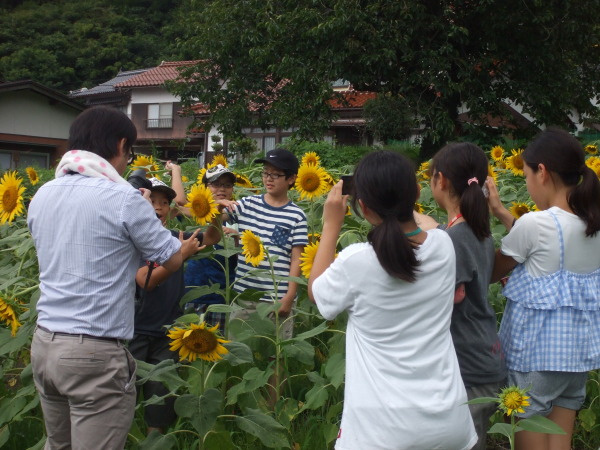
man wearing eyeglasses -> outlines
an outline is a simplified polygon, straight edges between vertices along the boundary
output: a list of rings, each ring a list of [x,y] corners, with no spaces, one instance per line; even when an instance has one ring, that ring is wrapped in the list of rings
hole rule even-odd
[[[32,343],[31,356],[35,384],[39,392],[47,433],[46,449],[65,448],[116,449],[124,447],[133,418],[136,398],[135,379],[135,361],[122,343],[133,337],[135,276],[142,260],[156,261],[172,273],[182,265],[181,244],[161,223],[148,200],[151,191],[144,192],[144,196],[121,177],[127,166],[137,134],[135,127],[127,116],[114,108],[96,107],[82,112],[70,126],[69,149],[57,166],[55,179],[42,186],[31,201],[28,214],[28,225],[34,240],[39,263],[41,296],[37,304],[38,320]]]

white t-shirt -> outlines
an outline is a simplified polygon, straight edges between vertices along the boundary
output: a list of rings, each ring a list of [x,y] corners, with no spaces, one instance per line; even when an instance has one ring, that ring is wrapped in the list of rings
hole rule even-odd
[[[548,211],[539,211],[525,214],[517,221],[508,235],[503,238],[501,248],[502,253],[513,258],[519,263],[524,263],[526,269],[530,275],[537,277],[554,273],[559,269],[560,261],[560,250],[558,230],[554,221]],[[548,210],[555,214],[561,227],[563,235],[565,252],[565,269],[572,272],[585,274],[595,271],[600,265],[600,232],[594,237],[585,237],[586,224],[577,216],[557,207],[553,207]]]
[[[455,253],[449,236],[441,230],[430,230],[426,240],[416,252],[420,264],[416,282],[410,283],[389,276],[380,265],[371,244],[354,244],[343,250],[331,266],[314,282],[313,291],[319,311],[327,319],[332,319],[346,309],[349,315],[346,338],[346,378],[344,408],[340,433],[336,445],[337,450],[354,449],[384,450],[442,448],[456,450],[469,448],[476,443],[477,437],[466,402],[467,398],[450,333],[450,326],[455,284]]]

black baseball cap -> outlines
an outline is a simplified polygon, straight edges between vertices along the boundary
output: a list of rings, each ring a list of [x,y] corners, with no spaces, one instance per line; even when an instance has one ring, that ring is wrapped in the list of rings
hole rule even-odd
[[[267,163],[275,167],[285,171],[289,171],[293,173],[297,173],[300,165],[297,157],[291,152],[285,149],[280,148],[276,148],[267,152],[264,158],[256,159],[254,163]]]

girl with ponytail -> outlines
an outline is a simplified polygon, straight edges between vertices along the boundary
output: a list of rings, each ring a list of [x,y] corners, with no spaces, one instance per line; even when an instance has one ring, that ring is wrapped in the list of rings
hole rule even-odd
[[[493,280],[498,280],[514,268],[503,293],[507,300],[499,334],[506,356],[509,383],[528,390],[532,403],[520,417],[544,415],[562,427],[566,435],[545,434],[523,431],[516,434],[516,444],[518,449],[570,449],[576,412],[581,408],[586,396],[587,371],[600,368],[600,232],[600,184],[595,173],[585,165],[585,157],[581,144],[570,134],[560,129],[552,128],[541,133],[523,152],[524,170],[528,192],[540,211],[527,213],[515,222],[501,204],[493,180],[488,180],[492,212],[510,229],[496,255]]]
[[[335,258],[337,241],[345,217],[347,196],[341,196],[342,181],[333,187],[324,206],[322,236],[309,279],[309,296],[316,304],[323,317],[331,320],[344,311],[349,317],[346,333],[346,376],[344,409],[336,446],[337,450],[375,448],[384,450],[444,448],[469,449],[475,444],[477,437],[466,403],[467,399],[450,333],[450,322],[455,281],[455,255],[450,237],[441,230],[422,231],[415,223],[413,212],[418,190],[413,166],[406,158],[395,152],[374,152],[365,156],[356,167],[351,195],[353,205],[373,227],[366,242],[348,246]]]
[[[451,332],[459,363],[462,378],[466,388],[469,400],[479,397],[495,397],[506,382],[506,369],[497,332],[497,321],[495,312],[488,301],[488,290],[494,263],[494,243],[491,236],[488,204],[484,192],[488,169],[488,160],[484,152],[473,143],[463,142],[446,145],[434,157],[431,164],[431,189],[434,199],[448,213],[448,224],[439,227],[446,230],[452,241],[456,255],[456,290],[451,322]],[[469,405],[479,439],[475,449],[485,450],[489,420],[497,408],[493,403]]]

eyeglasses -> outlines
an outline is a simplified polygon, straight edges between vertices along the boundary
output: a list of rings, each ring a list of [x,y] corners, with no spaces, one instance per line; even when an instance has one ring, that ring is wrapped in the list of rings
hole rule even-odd
[[[129,149],[130,154],[129,155],[127,165],[132,164],[136,156],[134,150],[133,151],[133,146],[130,146]]]
[[[267,178],[272,180],[276,180],[280,178],[281,177],[285,177],[285,174],[278,174],[270,173],[265,171],[261,174],[263,178]]]
[[[223,188],[228,189],[233,188],[234,184],[232,183],[208,183],[208,185],[217,188]]]

